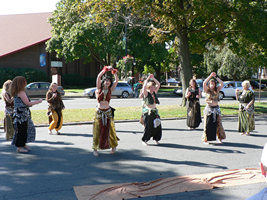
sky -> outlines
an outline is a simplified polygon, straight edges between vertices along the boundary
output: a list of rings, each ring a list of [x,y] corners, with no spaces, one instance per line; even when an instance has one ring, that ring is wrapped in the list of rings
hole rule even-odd
[[[0,15],[19,14],[34,13],[51,12],[55,10],[56,8],[56,3],[57,3],[61,0],[0,0]]]

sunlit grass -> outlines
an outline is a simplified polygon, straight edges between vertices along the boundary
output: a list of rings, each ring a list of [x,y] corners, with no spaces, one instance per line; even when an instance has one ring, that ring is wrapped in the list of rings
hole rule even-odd
[[[93,121],[96,109],[94,108],[90,108],[86,109],[65,109],[63,112],[63,119],[64,123],[77,122],[86,122]],[[170,106],[165,105],[163,106],[159,105],[158,110],[161,118],[186,118],[186,107],[182,107],[177,105],[168,105]],[[115,120],[135,120],[140,119],[141,113],[141,107],[117,107],[115,113]],[[35,124],[48,124],[47,110],[32,110],[32,118]],[[220,104],[222,115],[238,115],[238,102],[233,104]],[[255,114],[267,114],[267,103],[260,103],[256,102],[255,105]],[[4,115],[4,111],[0,111],[0,119],[3,119]],[[202,114],[204,109],[205,105],[201,105],[201,112]],[[0,124],[3,125],[3,123]]]

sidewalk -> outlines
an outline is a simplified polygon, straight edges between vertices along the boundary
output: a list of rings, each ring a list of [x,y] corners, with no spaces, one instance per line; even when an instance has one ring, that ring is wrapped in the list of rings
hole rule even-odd
[[[72,200],[77,198],[72,187],[77,186],[134,182],[142,182],[169,177],[218,172],[229,169],[256,168],[258,164],[263,146],[267,141],[266,124],[267,116],[256,116],[256,131],[250,136],[242,136],[236,131],[237,123],[237,117],[223,117],[223,124],[227,137],[224,143],[220,145],[206,145],[201,142],[201,137],[203,129],[203,122],[197,130],[189,131],[185,125],[185,120],[162,120],[163,135],[160,146],[154,145],[153,141],[149,142],[150,146],[143,146],[141,142],[143,127],[137,122],[115,123],[117,134],[120,139],[117,153],[112,155],[107,151],[100,151],[100,156],[95,158],[92,154],[92,124],[69,126],[63,126],[61,135],[48,135],[46,127],[38,127],[36,142],[28,144],[33,150],[27,154],[18,154],[10,143],[4,140],[3,130],[0,131],[0,200],[55,200]],[[148,197],[141,199],[158,200],[172,199],[225,200],[243,200],[256,193],[267,185],[266,183],[255,184],[215,189]]]

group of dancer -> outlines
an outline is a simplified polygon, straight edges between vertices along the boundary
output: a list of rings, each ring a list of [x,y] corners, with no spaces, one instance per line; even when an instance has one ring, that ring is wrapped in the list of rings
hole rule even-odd
[[[31,150],[29,146],[26,145],[27,143],[35,141],[36,134],[36,130],[31,117],[31,112],[29,108],[34,105],[41,103],[42,99],[31,101],[25,92],[25,88],[27,84],[25,77],[21,76],[17,76],[11,81],[10,79],[3,84],[2,97],[5,103],[5,107],[4,128],[6,135],[6,140],[12,140],[11,143],[17,147],[17,152],[21,153],[25,153]],[[52,119],[49,126],[49,133],[52,134],[52,129],[55,129],[59,135],[58,131],[62,126],[62,109],[64,109],[64,105],[60,96],[60,94],[57,90],[57,84],[52,83],[49,88],[46,99],[49,104],[49,113],[51,113]]]
[[[203,133],[202,140],[206,145],[218,139],[219,144],[223,142],[221,141],[226,138],[225,132],[222,125],[221,112],[218,102],[220,101],[219,97],[220,91],[223,87],[223,81],[218,77],[217,77],[215,72],[213,72],[203,81],[203,89],[206,94],[206,105],[203,112],[204,114],[204,129]],[[254,93],[250,88],[250,82],[246,80],[242,82],[243,91],[235,90],[236,98],[239,102],[238,127],[238,131],[243,135],[250,135],[250,132],[255,129],[254,114],[254,107],[255,97]],[[197,128],[202,121],[201,118],[201,112],[199,100],[201,96],[201,92],[197,85],[195,79],[191,79],[185,95],[187,99],[187,125],[189,129],[193,129]]]
[[[21,76],[17,76],[13,80],[9,80],[4,83],[2,92],[2,96],[5,103],[5,110],[4,129],[6,133],[6,140],[12,139],[12,143],[17,147],[17,152],[23,153],[31,150],[26,144],[35,140],[36,130],[31,118],[31,113],[29,107],[41,103],[42,99],[35,101],[30,101],[26,94],[25,89],[27,82],[25,78]],[[102,71],[98,74],[96,82],[97,89],[96,90],[97,108],[93,124],[93,156],[99,156],[98,149],[111,149],[111,153],[115,153],[119,139],[116,134],[114,120],[114,113],[115,109],[110,106],[111,94],[118,84],[118,80],[117,70],[110,66],[105,66]],[[207,143],[218,140],[221,143],[226,137],[222,124],[221,113],[219,105],[219,93],[223,86],[223,81],[217,77],[214,71],[203,81],[203,89],[206,94],[206,106],[204,109],[204,130],[202,138],[203,143]],[[152,138],[158,146],[162,136],[162,130],[160,116],[156,105],[160,103],[157,96],[160,86],[159,82],[151,73],[144,82],[139,97],[143,99],[141,122],[144,126],[144,133],[142,139],[143,145],[148,145],[148,141]],[[254,94],[250,89],[249,81],[242,82],[243,90],[241,91],[236,90],[236,98],[239,102],[238,129],[241,134],[248,135],[255,128],[254,119],[254,103],[255,99]],[[59,130],[61,129],[63,122],[63,118],[62,111],[65,107],[60,94],[57,90],[57,84],[52,82],[46,95],[46,99],[49,105],[48,110],[49,122],[48,133],[53,135],[52,130],[56,129],[56,134],[60,134]],[[194,129],[198,127],[202,121],[201,118],[200,104],[199,100],[201,96],[200,91],[195,80],[191,79],[185,95],[187,102],[187,125],[190,129]],[[112,80],[112,74],[115,78],[115,81]]]

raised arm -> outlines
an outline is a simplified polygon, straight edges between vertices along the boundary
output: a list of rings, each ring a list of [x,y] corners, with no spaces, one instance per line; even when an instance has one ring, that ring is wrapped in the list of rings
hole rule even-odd
[[[214,76],[214,72],[213,72],[204,80],[203,84],[203,88],[204,92],[207,92],[208,87],[207,84],[212,77]]]
[[[148,96],[147,95],[147,88],[146,90],[148,81],[151,77],[152,75],[151,73],[144,82],[142,89],[143,98],[144,97]]]
[[[160,87],[160,85],[159,81],[155,78],[153,74],[152,74],[151,78],[155,83],[156,84],[155,87],[155,93],[157,93]]]
[[[203,84],[203,88],[204,92],[207,92],[208,88],[207,84],[212,77],[216,77],[216,73],[214,72],[213,72],[204,80]]]
[[[114,80],[113,84],[111,88],[111,91],[113,91],[116,87],[118,83],[119,79],[117,73],[118,72],[117,69],[112,68],[112,74],[114,74],[115,78],[115,82]]]
[[[96,82],[97,89],[100,90],[101,88],[101,79],[103,75],[104,75],[106,71],[106,67],[105,66],[99,74],[98,74]]]
[[[219,91],[223,88],[224,84],[222,80],[218,77],[216,77],[216,80],[219,82],[220,86],[218,87],[218,91]]]

